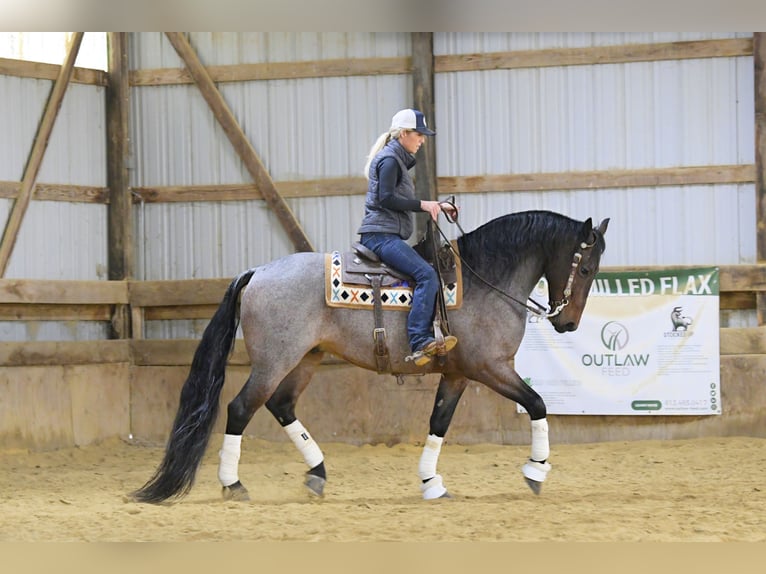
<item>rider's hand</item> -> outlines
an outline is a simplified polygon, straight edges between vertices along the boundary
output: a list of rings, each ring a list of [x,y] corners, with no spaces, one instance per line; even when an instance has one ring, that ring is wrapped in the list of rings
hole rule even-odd
[[[426,200],[421,200],[421,211],[428,212],[431,216],[432,220],[436,221],[440,212],[444,211],[448,215],[454,219],[457,215],[457,208],[450,203]]]
[[[441,211],[441,207],[439,202],[435,201],[425,200],[421,200],[420,205],[422,211],[429,213],[433,221],[437,221],[438,216]]]
[[[457,206],[451,203],[445,202],[441,202],[440,205],[441,209],[447,216],[453,220],[456,220],[458,216],[458,210]]]

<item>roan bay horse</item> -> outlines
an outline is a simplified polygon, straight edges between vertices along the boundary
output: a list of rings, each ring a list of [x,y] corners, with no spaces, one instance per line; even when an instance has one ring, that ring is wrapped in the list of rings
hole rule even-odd
[[[218,473],[225,499],[248,500],[250,496],[238,477],[241,436],[255,412],[264,404],[295,444],[308,467],[304,484],[316,495],[322,495],[327,477],[322,451],[295,414],[296,403],[326,352],[363,368],[376,371],[372,333],[374,326],[373,311],[332,308],[325,304],[325,253],[296,253],[242,273],[232,281],[200,341],[180,397],[180,402],[163,458],[152,478],[132,495],[135,501],[157,503],[188,494],[206,449],[217,416],[227,360],[236,336],[239,316],[252,371],[245,385],[229,404]],[[500,216],[456,240],[463,267],[463,305],[449,313],[450,332],[458,337],[460,343],[441,361],[418,367],[404,359],[409,352],[406,331],[406,312],[384,311],[392,374],[442,373],[418,470],[424,500],[450,496],[436,470],[442,443],[456,407],[470,379],[478,382],[525,407],[531,419],[531,455],[521,468],[524,479],[536,495],[550,470],[547,416],[544,400],[512,369],[511,362],[523,338],[529,307],[525,301],[542,276],[548,281],[550,312],[537,313],[547,317],[559,334],[577,329],[604,250],[608,218],[594,228],[590,218],[583,222],[550,211],[531,211]]]

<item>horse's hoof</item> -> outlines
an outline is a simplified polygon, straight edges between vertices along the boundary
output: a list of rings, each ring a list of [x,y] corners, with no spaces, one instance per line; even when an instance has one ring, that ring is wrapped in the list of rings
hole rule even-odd
[[[323,493],[324,487],[326,483],[326,479],[319,476],[307,473],[305,478],[304,485],[308,488],[309,492],[319,497],[323,497]]]
[[[241,502],[250,500],[249,493],[239,480],[231,485],[222,487],[222,495],[224,500]]]
[[[433,500],[443,498],[451,498],[446,488],[444,487],[441,475],[436,475],[422,483],[420,487],[424,500]]]
[[[526,477],[523,477],[527,485],[528,485],[535,495],[539,495],[541,491],[542,482],[536,481]]]

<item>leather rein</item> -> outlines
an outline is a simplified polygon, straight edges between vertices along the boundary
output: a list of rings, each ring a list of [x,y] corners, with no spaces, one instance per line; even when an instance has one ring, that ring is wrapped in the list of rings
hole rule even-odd
[[[562,298],[550,302],[550,309],[548,309],[530,297],[528,299],[535,307],[529,305],[492,284],[476,272],[455,250],[436,221],[430,220],[445,240],[451,251],[460,261],[462,265],[484,284],[504,297],[524,307],[533,314],[541,318],[550,318],[559,314],[569,303],[575,276],[583,256],[583,251],[594,247],[598,240],[599,231],[594,230],[595,239],[592,243],[581,242],[573,256],[570,272],[564,289]],[[467,234],[458,222],[457,217],[452,218],[447,212],[443,212],[448,222],[455,224],[463,235]],[[451,205],[457,215],[457,209],[453,196],[448,200],[440,202]]]

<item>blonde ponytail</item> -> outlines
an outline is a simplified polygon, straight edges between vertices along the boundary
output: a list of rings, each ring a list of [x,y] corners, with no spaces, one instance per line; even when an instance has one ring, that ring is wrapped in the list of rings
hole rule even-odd
[[[389,131],[382,133],[377,139],[369,151],[364,168],[364,177],[369,180],[369,172],[371,164],[376,155],[393,139],[398,139],[403,130],[400,128],[396,128]]]

